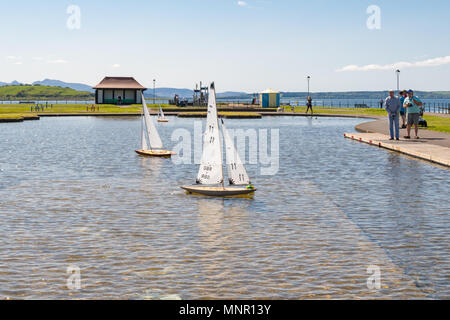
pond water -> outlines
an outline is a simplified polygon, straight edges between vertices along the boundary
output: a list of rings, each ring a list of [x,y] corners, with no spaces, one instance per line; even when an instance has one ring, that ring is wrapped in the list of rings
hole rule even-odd
[[[247,165],[248,171],[258,191],[253,199],[222,199],[188,196],[178,186],[194,183],[198,168],[195,164],[176,165],[169,159],[141,158],[133,152],[139,146],[140,118],[69,117],[0,125],[0,298],[25,299],[186,299],[227,298],[334,299],[405,298],[450,299],[449,244],[449,189],[450,173],[448,169],[345,139],[342,133],[354,131],[354,126],[364,120],[331,118],[265,118],[258,120],[227,120],[228,128],[279,129],[279,170],[276,175],[262,176],[259,165]],[[170,123],[158,125],[163,141],[172,148],[171,134],[179,127],[193,132],[195,119],[170,118]],[[80,271],[81,288],[76,289],[68,268]]]

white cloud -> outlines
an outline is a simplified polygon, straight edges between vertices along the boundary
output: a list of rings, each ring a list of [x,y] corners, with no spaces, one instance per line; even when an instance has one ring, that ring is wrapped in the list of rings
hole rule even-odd
[[[244,1],[239,1],[238,0],[237,5],[243,7],[249,5]]]
[[[113,64],[112,67],[115,68],[120,68],[120,64]]]
[[[32,59],[35,61],[40,61],[45,60],[41,57],[33,57]]]
[[[48,63],[57,64],[65,64],[69,62],[63,59],[56,59],[54,60],[49,60]]]
[[[450,56],[443,57],[439,57],[415,62],[399,62],[391,64],[384,65],[372,64],[362,66],[354,65],[349,65],[344,67],[337,70],[337,72],[356,71],[369,71],[388,70],[403,69],[407,68],[420,67],[428,67],[439,66],[443,65],[450,64]]]
[[[11,56],[6,56],[6,59],[9,60],[12,64],[17,65],[21,65],[24,63],[21,60],[23,59],[20,57],[9,55]]]

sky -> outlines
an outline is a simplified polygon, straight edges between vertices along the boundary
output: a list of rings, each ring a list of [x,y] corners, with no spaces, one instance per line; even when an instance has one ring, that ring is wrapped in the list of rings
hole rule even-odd
[[[0,0],[0,82],[16,81],[28,83],[47,78],[95,85],[105,76],[132,76],[150,89],[154,78],[158,87],[193,88],[195,83],[215,81],[218,92],[233,91],[257,92],[269,88],[282,91],[307,91],[307,75],[311,76],[311,92],[351,91],[396,89],[397,83],[395,69],[400,69],[401,88],[432,91],[449,90],[450,60],[450,0],[407,0],[383,1],[348,0],[344,1],[326,0],[247,0],[243,1],[223,0],[130,0],[126,1],[108,0],[54,0],[12,1]]]

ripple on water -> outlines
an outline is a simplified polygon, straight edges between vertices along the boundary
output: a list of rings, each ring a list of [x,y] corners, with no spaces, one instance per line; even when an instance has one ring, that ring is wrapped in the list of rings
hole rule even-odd
[[[140,123],[138,118],[44,118],[37,122],[22,123],[3,128],[0,150],[9,150],[0,154],[0,298],[33,299],[214,299],[218,298],[291,299],[449,298],[449,206],[448,193],[449,171],[433,165],[343,139],[342,132],[351,131],[360,120],[338,119],[267,118],[259,120],[229,120],[229,128],[280,128],[280,168],[277,176],[261,176],[257,165],[248,165],[249,171],[259,189],[255,199],[210,199],[186,196],[178,185],[193,183],[197,169],[196,165],[175,165],[168,159],[147,159],[136,156],[134,150],[139,142]],[[172,129],[181,127],[192,130],[194,119],[171,119],[170,124],[160,127],[163,138],[170,146]],[[81,290],[70,291],[66,283],[68,266],[78,266],[81,272]],[[381,271],[381,290],[368,290],[368,266],[379,266]],[[22,145],[27,145],[27,154],[22,151]]]

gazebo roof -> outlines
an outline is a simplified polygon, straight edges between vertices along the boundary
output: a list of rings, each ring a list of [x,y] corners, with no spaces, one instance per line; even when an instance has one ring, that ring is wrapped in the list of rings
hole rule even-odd
[[[136,89],[141,90],[141,89],[145,90],[148,89],[144,87],[140,84],[132,77],[106,77],[96,86],[92,88],[95,89]]]
[[[271,89],[266,89],[268,90],[265,90],[259,93],[265,94],[264,93],[274,94],[277,93],[280,93]]]

